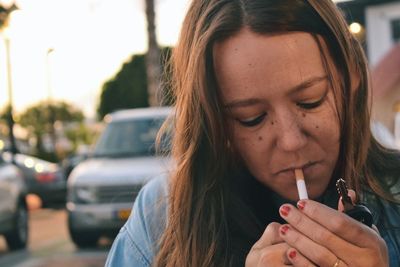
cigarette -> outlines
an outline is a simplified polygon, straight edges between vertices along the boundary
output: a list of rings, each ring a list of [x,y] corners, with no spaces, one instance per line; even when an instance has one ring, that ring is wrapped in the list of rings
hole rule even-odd
[[[295,173],[296,181],[298,192],[299,198],[300,200],[304,199],[308,199],[308,195],[305,183],[304,176],[302,169],[295,169]]]

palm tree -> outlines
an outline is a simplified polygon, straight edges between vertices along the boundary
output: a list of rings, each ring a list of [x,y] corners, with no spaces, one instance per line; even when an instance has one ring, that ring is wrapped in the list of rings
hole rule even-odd
[[[156,106],[160,105],[159,92],[161,84],[161,77],[160,54],[160,49],[157,42],[155,21],[155,17],[154,0],[145,0],[146,10],[147,25],[148,37],[148,50],[146,58],[147,85],[148,89],[148,101],[150,106]]]

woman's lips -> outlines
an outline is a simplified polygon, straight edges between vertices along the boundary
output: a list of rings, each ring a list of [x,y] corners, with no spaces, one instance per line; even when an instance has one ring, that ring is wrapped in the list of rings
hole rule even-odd
[[[303,170],[304,175],[305,179],[306,182],[307,180],[307,179],[312,177],[315,175],[313,175],[316,170],[316,168],[318,168],[320,162],[316,162],[309,164],[304,167]]]
[[[280,176],[282,176],[281,175],[293,177],[293,178],[295,177],[294,174],[295,169],[300,169],[303,171],[305,178],[306,182],[307,180],[307,176],[309,176],[312,174],[312,170],[315,168],[318,163],[319,162],[311,162],[304,165],[297,167],[291,167],[280,171],[275,174]]]

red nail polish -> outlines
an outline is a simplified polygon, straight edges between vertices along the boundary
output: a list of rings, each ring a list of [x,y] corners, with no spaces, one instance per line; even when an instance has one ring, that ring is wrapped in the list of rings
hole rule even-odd
[[[286,225],[282,226],[280,230],[281,234],[285,235],[289,229],[290,228]]]
[[[296,252],[295,250],[291,251],[289,254],[289,258],[294,259],[295,258],[297,253]]]
[[[283,216],[288,216],[289,210],[290,212],[290,207],[288,206],[284,206],[286,205],[282,206],[281,205],[280,212]]]
[[[303,201],[298,201],[297,203],[297,207],[301,210],[303,210],[305,208],[305,204],[307,204]]]

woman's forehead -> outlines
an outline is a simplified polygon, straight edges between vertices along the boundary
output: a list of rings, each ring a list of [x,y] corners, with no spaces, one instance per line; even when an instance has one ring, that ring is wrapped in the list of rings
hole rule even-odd
[[[292,32],[269,36],[254,33],[246,29],[244,29],[234,36],[214,46],[214,68],[218,84],[223,95],[229,98],[229,94],[247,90],[251,88],[267,89],[273,87],[284,88],[291,88],[304,81],[316,77],[321,77],[326,75],[326,71],[321,56],[321,51],[316,40],[311,34],[302,32]]]
[[[266,60],[273,63],[276,67],[280,66],[276,64],[287,64],[299,60],[305,62],[312,60],[319,60],[321,56],[319,47],[315,39],[311,34],[303,32],[292,32],[272,35],[255,33],[245,28],[235,35],[225,40],[214,45],[213,54],[214,65],[217,66],[221,64],[235,65],[247,63],[261,63]]]

